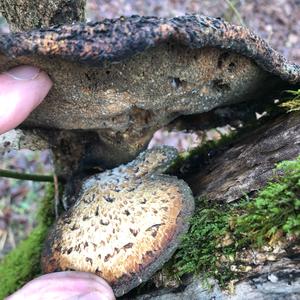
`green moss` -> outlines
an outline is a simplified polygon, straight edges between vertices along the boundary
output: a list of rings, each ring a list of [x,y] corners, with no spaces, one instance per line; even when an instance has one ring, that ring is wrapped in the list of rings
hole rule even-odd
[[[239,238],[239,245],[245,245],[250,244],[253,246],[260,247],[276,237],[276,232],[282,232],[285,234],[300,234],[300,155],[295,161],[285,161],[277,165],[276,170],[283,172],[283,176],[276,175],[273,181],[268,184],[258,195],[254,200],[247,203],[243,208],[245,212],[243,215],[233,218],[235,234]]]
[[[6,256],[3,259],[0,263],[0,299],[2,299],[10,294],[14,292],[26,283],[41,273],[40,266],[40,257],[44,240],[48,231],[49,227],[53,222],[54,218],[53,207],[53,201],[54,195],[53,186],[49,184],[44,199],[42,199],[37,217],[37,225],[26,240],[22,241],[19,245]]]
[[[234,131],[227,135],[222,135],[221,139],[214,141],[216,140],[207,141],[199,146],[189,150],[190,151],[181,152],[166,172],[166,173],[170,174],[175,175],[180,178],[194,171],[198,171],[201,166],[201,164],[206,165],[208,161],[214,158],[218,154],[223,152],[233,144],[242,134],[241,132]]]
[[[300,109],[300,89],[296,90],[289,90],[285,91],[287,92],[293,97],[288,97],[287,99],[283,100],[284,102],[280,104],[280,108],[281,107],[285,109],[289,112],[295,111],[299,111]]]
[[[240,277],[240,271],[236,271],[231,267],[237,263],[236,259],[238,254],[245,249],[258,248],[268,243],[274,242],[279,236],[283,239],[288,234],[293,234],[299,238],[300,230],[300,155],[296,160],[290,161],[285,161],[277,165],[275,177],[258,194],[253,200],[243,199],[240,203],[233,205],[224,205],[212,204],[199,198],[196,203],[196,212],[191,221],[191,226],[189,231],[183,238],[180,248],[175,254],[172,260],[172,273],[181,276],[188,273],[201,274],[207,277],[215,277],[223,287],[231,280]]]

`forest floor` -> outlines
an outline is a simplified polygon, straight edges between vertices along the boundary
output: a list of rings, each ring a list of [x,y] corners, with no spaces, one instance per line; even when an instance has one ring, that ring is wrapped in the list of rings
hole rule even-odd
[[[87,19],[91,21],[117,17],[121,15],[128,16],[133,14],[148,15],[154,15],[164,17],[170,17],[187,13],[197,13],[217,17],[221,17],[230,22],[247,26],[264,38],[277,50],[290,60],[300,64],[300,0],[243,0],[239,1],[207,0],[200,1],[192,0],[99,0],[89,0],[87,6]],[[15,180],[0,177],[0,258],[16,246],[18,242],[26,237],[35,225],[35,209],[44,193],[45,184],[35,182]],[[19,172],[46,174],[53,172],[53,168],[49,151],[35,152],[23,150],[16,152],[12,152],[0,158],[0,169],[7,169]],[[152,144],[169,144],[175,146],[181,150],[200,143],[203,139],[203,133],[199,132],[195,135],[187,135],[180,133],[169,133],[161,131],[154,136]],[[0,18],[0,32],[8,32],[8,28],[3,19]],[[208,138],[217,139],[221,133],[217,130],[211,130]]]

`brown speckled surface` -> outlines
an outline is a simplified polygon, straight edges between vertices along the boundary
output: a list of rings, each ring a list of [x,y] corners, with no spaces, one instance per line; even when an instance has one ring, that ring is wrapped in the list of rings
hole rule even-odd
[[[49,56],[53,55],[77,61],[96,63],[100,63],[104,61],[118,61],[131,56],[146,49],[168,41],[172,41],[192,48],[215,47],[226,49],[242,54],[252,59],[265,70],[292,82],[300,82],[300,66],[293,64],[289,64],[280,54],[275,51],[263,40],[244,27],[232,25],[220,19],[212,18],[199,15],[189,15],[170,19],[134,16],[126,18],[122,17],[118,19],[107,19],[100,23],[66,25],[33,31],[26,33],[18,33],[0,37],[0,51],[9,56],[18,56],[36,53]]]
[[[299,66],[288,62],[278,53],[269,47],[267,43],[245,28],[229,24],[221,20],[197,15],[169,19],[135,16],[128,18],[122,18],[91,24],[77,24],[61,26],[24,33],[18,33],[0,36],[0,72],[20,64],[32,64],[46,71],[54,81],[54,85],[46,99],[29,117],[21,126],[28,129],[36,128],[43,129],[45,138],[49,138],[51,147],[62,148],[59,136],[67,137],[66,130],[79,138],[66,140],[63,144],[78,147],[78,140],[92,132],[93,140],[87,141],[81,153],[95,164],[112,167],[131,160],[142,150],[146,148],[154,132],[180,116],[207,112],[221,106],[264,98],[277,89],[287,89],[292,83],[299,82]],[[66,149],[72,159],[78,162],[82,160]],[[76,163],[66,169],[74,169],[80,164]]]
[[[140,154],[137,159],[130,163],[95,175],[84,181],[74,206],[58,219],[47,240],[42,257],[42,264],[44,272],[50,272],[62,270],[74,270],[92,272],[106,279],[112,286],[117,297],[122,295],[146,280],[166,262],[177,248],[181,234],[188,230],[188,218],[193,214],[194,204],[192,194],[187,184],[175,177],[160,175],[171,163],[177,155],[175,148],[161,147],[146,151]]]

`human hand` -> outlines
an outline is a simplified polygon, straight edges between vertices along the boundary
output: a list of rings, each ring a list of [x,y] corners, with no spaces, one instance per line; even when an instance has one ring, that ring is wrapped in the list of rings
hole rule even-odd
[[[0,134],[1,134],[19,125],[43,100],[52,86],[52,82],[46,73],[36,68],[28,66],[20,66],[0,75]],[[77,272],[58,272],[41,276],[31,281],[15,293],[8,297],[7,300],[19,300],[23,299],[38,300],[55,300],[80,300],[111,300],[115,299],[112,289],[104,280],[97,276],[89,273]]]
[[[67,271],[69,272],[61,272],[46,274],[31,281],[18,291],[5,300],[22,300],[26,299],[35,300],[111,300],[115,299],[111,287],[101,278],[91,273],[75,272]]]
[[[34,109],[40,104],[45,97],[52,86],[52,82],[46,73],[34,67],[28,66],[20,66],[5,72],[7,73],[0,74],[0,134],[1,134],[19,125],[30,113]]]

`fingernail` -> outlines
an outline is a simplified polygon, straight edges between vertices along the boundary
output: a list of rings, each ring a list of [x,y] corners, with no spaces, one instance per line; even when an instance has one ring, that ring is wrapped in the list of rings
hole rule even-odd
[[[35,67],[29,66],[18,66],[6,72],[6,73],[14,79],[17,80],[32,80],[38,77],[39,73],[40,73],[40,69]]]
[[[111,298],[108,298],[105,294],[98,292],[92,292],[90,293],[78,296],[77,300],[111,300]]]

